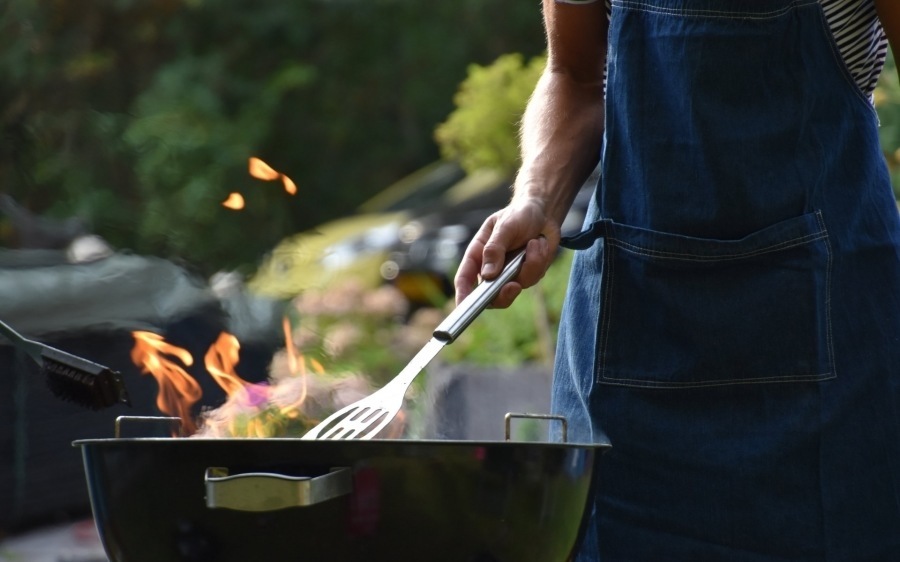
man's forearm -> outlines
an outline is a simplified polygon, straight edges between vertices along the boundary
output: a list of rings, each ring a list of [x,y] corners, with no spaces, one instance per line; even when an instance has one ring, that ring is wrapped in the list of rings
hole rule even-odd
[[[521,132],[522,165],[516,180],[515,197],[535,197],[544,200],[547,214],[562,221],[578,190],[596,166],[600,155],[604,122],[603,83],[580,83],[563,71],[548,69],[541,77],[524,114]]]

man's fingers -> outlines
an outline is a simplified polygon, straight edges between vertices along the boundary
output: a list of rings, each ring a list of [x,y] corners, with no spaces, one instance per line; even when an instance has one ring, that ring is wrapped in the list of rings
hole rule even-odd
[[[483,266],[483,255],[485,242],[490,238],[495,218],[490,217],[480,228],[467,247],[462,258],[454,280],[454,286],[456,294],[456,303],[459,304],[473,289],[478,282]]]
[[[505,308],[509,307],[522,291],[522,286],[518,283],[514,281],[510,281],[503,286],[498,294],[491,303],[490,308]]]
[[[464,257],[460,264],[454,280],[454,286],[456,294],[456,303],[458,304],[467,296],[471,293],[477,282],[480,269],[480,264],[470,257]]]
[[[543,276],[551,260],[550,257],[549,241],[542,236],[528,242],[526,246],[526,259],[516,280],[525,288],[535,285]]]

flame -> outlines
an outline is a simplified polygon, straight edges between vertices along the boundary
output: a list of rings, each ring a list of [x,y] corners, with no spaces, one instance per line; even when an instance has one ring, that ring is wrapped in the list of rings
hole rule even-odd
[[[253,177],[267,181],[273,181],[279,179],[281,174],[275,170],[264,161],[256,157],[249,157],[249,173]]]
[[[207,372],[225,392],[227,399],[219,408],[204,410],[196,421],[190,411],[202,396],[201,386],[184,368],[193,366],[194,360],[190,351],[166,342],[160,334],[141,331],[132,332],[135,344],[131,352],[132,361],[146,374],[151,374],[160,386],[156,404],[163,413],[181,418],[183,434],[204,437],[240,437],[259,438],[294,435],[305,432],[318,417],[367,391],[367,384],[361,377],[315,378],[310,386],[310,374],[324,375],[325,370],[321,363],[300,353],[294,344],[290,321],[286,316],[283,320],[285,343],[280,370],[272,372],[267,382],[251,383],[241,378],[234,369],[239,362],[240,344],[236,337],[223,331],[205,353],[204,366]],[[385,432],[387,438],[400,437],[405,423],[402,411]],[[312,403],[310,412],[306,402]]]
[[[289,319],[283,318],[285,340],[285,356],[288,368],[286,378],[265,383],[249,383],[236,374],[235,367],[239,361],[240,343],[236,337],[223,331],[205,354],[204,365],[210,375],[225,392],[227,396],[226,402],[216,409],[204,411],[197,435],[205,437],[241,437],[258,438],[271,437],[283,432],[288,424],[305,417],[300,410],[308,394],[306,377],[308,371],[325,372],[320,363],[312,360],[307,361],[294,346]]]
[[[302,357],[298,352],[294,344],[292,335],[290,322],[288,318],[284,317],[282,322],[285,341],[285,350],[287,355],[288,367],[290,373],[295,376],[300,375],[302,382],[301,389],[301,393],[297,400],[292,404],[281,407],[282,414],[290,410],[299,407],[306,399],[308,392],[308,384],[306,375],[305,362]]]
[[[240,193],[232,192],[225,201],[222,202],[222,206],[230,209],[237,210],[243,209],[245,205],[245,202],[243,197]]]
[[[310,373],[321,374],[325,371],[320,362],[304,357],[297,349],[293,340],[290,320],[285,316],[282,323],[285,341],[282,366],[287,367],[266,383],[252,384],[242,380],[231,370],[237,359],[238,340],[232,336],[222,336],[207,354],[206,368],[226,391],[229,399],[218,408],[204,412],[201,429],[197,434],[206,437],[235,437],[262,438],[282,435],[296,435],[308,428],[311,420],[304,408],[309,394],[308,377]]]
[[[131,352],[131,360],[140,368],[142,373],[152,375],[160,386],[156,403],[158,408],[164,413],[181,418],[183,432],[190,434],[197,429],[190,414],[191,407],[202,397],[202,391],[197,381],[180,366],[167,356],[177,359],[186,367],[193,365],[193,357],[187,350],[167,343],[160,334],[143,331],[136,331],[132,333],[136,343]]]
[[[294,196],[297,192],[297,187],[295,183],[287,176],[283,174],[281,176],[285,190],[289,194]]]
[[[250,157],[248,161],[248,166],[250,175],[258,179],[266,181],[273,181],[281,179],[285,190],[288,194],[293,195],[297,194],[297,187],[294,181],[286,175],[276,170],[259,158],[255,157]]]
[[[240,345],[238,339],[234,336],[223,331],[210,347],[205,355],[204,362],[207,371],[225,392],[229,396],[243,391],[248,383],[239,377],[234,369],[239,361],[239,353]]]

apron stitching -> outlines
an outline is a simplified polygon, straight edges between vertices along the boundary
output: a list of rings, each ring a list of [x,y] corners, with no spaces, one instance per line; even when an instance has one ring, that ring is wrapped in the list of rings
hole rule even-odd
[[[605,379],[608,340],[612,316],[610,308],[610,295],[612,292],[612,286],[614,282],[614,259],[612,259],[612,247],[608,250],[604,247],[604,261],[607,266],[608,276],[606,271],[603,273],[607,282],[604,293],[603,309],[601,313],[603,332],[603,343],[601,347],[602,352],[600,370],[600,379]],[[603,290],[602,284],[600,289]]]
[[[734,379],[722,379],[707,381],[693,381],[689,382],[667,381],[654,382],[643,379],[618,378],[602,376],[602,382],[609,384],[616,384],[647,388],[684,388],[718,386],[729,386],[737,384],[769,384],[773,382],[812,382],[830,380],[836,378],[836,374],[832,371],[826,373],[810,375],[791,375],[763,377]]]
[[[826,233],[824,240],[827,252],[825,299],[825,314],[827,346],[828,357],[832,373],[836,376],[836,365],[834,353],[831,313],[831,295],[832,285],[831,281],[833,257],[830,241],[821,211],[817,209],[816,214],[816,218],[821,227],[822,231]]]
[[[820,0],[799,0],[792,2],[786,7],[766,12],[735,12],[720,10],[703,10],[679,8],[669,8],[649,5],[642,2],[627,0],[613,0],[612,6],[651,13],[658,13],[666,15],[697,16],[701,17],[730,19],[738,16],[742,19],[752,19],[757,20],[774,19],[787,13],[797,8],[818,4]]]
[[[627,252],[650,257],[682,261],[694,261],[707,262],[730,261],[758,256],[763,254],[776,252],[805,244],[828,237],[826,232],[818,232],[777,243],[766,247],[751,251],[734,254],[725,254],[713,256],[684,253],[666,252],[642,247],[631,244],[613,236],[606,239]]]

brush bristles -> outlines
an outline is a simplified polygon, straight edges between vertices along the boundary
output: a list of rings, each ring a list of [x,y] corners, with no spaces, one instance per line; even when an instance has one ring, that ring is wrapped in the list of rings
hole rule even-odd
[[[45,348],[42,353],[43,369],[49,388],[57,397],[74,402],[85,407],[96,410],[112,406],[120,402],[128,404],[128,397],[120,374],[100,365],[52,348]]]

